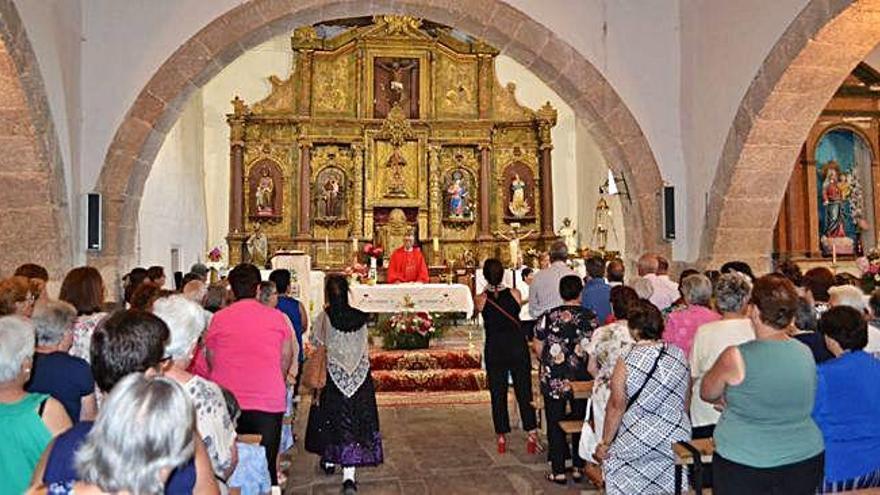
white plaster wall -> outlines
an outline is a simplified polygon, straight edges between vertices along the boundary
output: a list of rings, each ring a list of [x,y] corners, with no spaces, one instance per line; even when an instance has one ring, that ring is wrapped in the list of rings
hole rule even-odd
[[[206,259],[207,217],[204,184],[204,138],[205,128],[201,95],[197,95],[190,99],[179,119],[169,132],[157,156],[145,185],[137,226],[137,266],[161,265],[166,268],[168,286],[173,287],[171,252],[172,248],[180,249],[180,269],[185,272],[194,262]]]
[[[806,4],[808,0],[739,0],[735,1],[701,0],[681,0],[682,43],[681,126],[688,188],[687,220],[696,236],[702,231],[706,212],[706,195],[711,187],[723,147],[737,110],[753,78],[777,40]],[[700,250],[700,237],[694,237],[682,259],[694,260]]]
[[[293,56],[289,36],[283,34],[245,53],[234,61],[204,86],[201,92],[202,96],[205,134],[204,144],[205,168],[205,188],[207,201],[208,229],[208,245],[225,248],[225,238],[228,233],[229,183],[229,127],[226,121],[226,114],[231,112],[231,101],[236,94],[249,105],[266,97],[272,87],[268,80],[269,75],[277,75],[283,79],[287,78],[292,69]]]
[[[675,0],[508,0],[511,4],[536,19],[581,52],[606,77],[635,116],[652,147],[664,179],[677,186],[679,238],[673,246],[676,261],[695,258],[702,228],[702,199],[706,184],[711,184],[720,150],[738,104],[764,57],[806,0],[761,1]],[[170,54],[207,24],[244,0],[90,0],[82,3],[82,37],[80,91],[72,81],[47,84],[54,115],[59,107],[82,106],[79,128],[67,132],[79,141],[79,191],[92,190],[114,133],[139,92]],[[41,64],[76,64],[51,53],[58,48],[51,18],[39,15],[25,15],[25,21]],[[54,0],[17,0],[24,10],[43,11],[43,6],[29,6]],[[80,93],[80,105],[68,103]]]

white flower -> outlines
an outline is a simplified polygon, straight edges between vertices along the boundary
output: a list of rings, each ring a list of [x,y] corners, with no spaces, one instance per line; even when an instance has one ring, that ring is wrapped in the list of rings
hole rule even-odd
[[[562,348],[560,344],[556,343],[554,343],[551,347],[549,353],[550,351],[550,355],[554,357],[558,355],[562,352]]]

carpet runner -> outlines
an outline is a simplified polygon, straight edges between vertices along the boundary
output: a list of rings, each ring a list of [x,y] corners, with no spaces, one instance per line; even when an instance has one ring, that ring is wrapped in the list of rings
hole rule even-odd
[[[370,355],[372,374],[377,392],[429,392],[452,391],[479,391],[486,390],[486,377],[482,367],[482,354],[476,350],[456,348],[435,348],[420,350],[397,351],[373,350]]]

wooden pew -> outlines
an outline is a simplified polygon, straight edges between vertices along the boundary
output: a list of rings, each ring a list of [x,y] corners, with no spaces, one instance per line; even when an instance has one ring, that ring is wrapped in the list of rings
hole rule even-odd
[[[682,472],[685,466],[694,465],[694,486],[697,494],[701,494],[703,489],[702,484],[702,472],[703,464],[711,462],[715,450],[714,439],[710,438],[705,438],[673,443],[672,447],[675,459],[675,484],[676,490],[680,493],[682,488],[687,488],[681,486],[683,477]]]

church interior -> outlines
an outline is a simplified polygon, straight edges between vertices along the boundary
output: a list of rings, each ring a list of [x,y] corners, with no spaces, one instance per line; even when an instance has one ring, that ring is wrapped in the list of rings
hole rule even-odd
[[[150,308],[175,292],[188,296],[189,275],[203,269],[198,302],[205,306],[212,287],[220,287],[223,308],[238,297],[235,270],[257,267],[257,299],[283,296],[298,302],[297,315],[287,318],[300,363],[281,379],[303,378],[316,347],[325,353],[324,379],[334,381],[332,336],[316,337],[318,328],[349,342],[360,333],[339,327],[337,280],[346,280],[345,310],[366,315],[364,343],[357,345],[367,364],[353,360],[348,348],[346,372],[365,365],[385,460],[328,467],[307,441],[322,391],[298,394],[288,386],[280,455],[266,445],[268,434],[250,439],[270,460],[263,469],[281,493],[649,493],[649,487],[617,482],[613,449],[579,480],[581,454],[565,452],[569,481],[557,474],[558,435],[578,439],[585,419],[604,443],[585,398],[598,395],[596,368],[567,389],[573,401],[559,422],[540,354],[550,348],[532,346],[547,331],[552,305],[536,316],[538,288],[561,259],[567,273],[578,275],[584,308],[591,279],[627,286],[660,309],[668,332],[677,306],[654,300],[661,294],[644,280],[662,275],[674,285],[672,300],[687,308],[689,275],[705,275],[711,296],[704,305],[726,320],[717,281],[729,272],[730,261],[758,287],[769,273],[789,276],[802,297],[809,273],[828,273],[829,285],[859,285],[871,347],[873,288],[880,282],[880,0],[0,0],[0,303],[26,263],[45,269],[31,304],[59,299],[74,304],[78,318]],[[530,321],[528,375],[537,427],[520,401],[515,370],[492,376],[489,326]],[[700,493],[700,468],[681,479],[681,465],[708,465],[732,449],[696,442],[696,451],[668,449],[677,492],[686,483]],[[68,297],[76,267],[94,267],[102,309],[84,310]],[[216,318],[205,322],[186,371],[220,382],[210,353]],[[140,267],[161,267],[161,281],[136,304],[137,280],[157,280]],[[498,400],[512,409],[513,432],[498,431]],[[499,291],[517,295],[515,315],[495,303]],[[682,359],[696,381],[692,328]],[[814,327],[826,311],[813,288]],[[269,488],[233,488],[228,493],[269,493]],[[832,452],[825,437],[825,486]],[[205,374],[195,371],[204,348]],[[562,275],[552,281],[558,300]],[[0,381],[0,409],[8,382]]]

